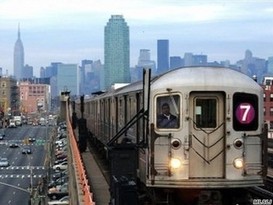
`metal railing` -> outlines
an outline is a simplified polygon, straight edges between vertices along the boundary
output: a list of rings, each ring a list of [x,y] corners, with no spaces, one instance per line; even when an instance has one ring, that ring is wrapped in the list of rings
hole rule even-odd
[[[69,113],[69,111],[67,111],[67,129],[70,145],[70,147],[72,162],[73,167],[75,176],[75,183],[77,188],[78,198],[78,204],[81,205],[95,205],[95,203],[92,198],[93,195],[91,191],[90,192],[90,187],[88,181],[86,173],[80,153],[78,147],[75,134],[71,124],[71,119]],[[68,110],[68,105],[67,108]]]

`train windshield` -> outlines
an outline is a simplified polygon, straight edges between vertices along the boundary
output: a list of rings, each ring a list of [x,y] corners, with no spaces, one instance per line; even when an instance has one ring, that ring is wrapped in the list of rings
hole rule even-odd
[[[197,128],[215,128],[216,126],[216,115],[217,103],[216,99],[206,99],[198,98],[200,99],[196,99],[196,107],[195,111],[196,125]]]
[[[178,129],[180,125],[179,121],[180,121],[179,115],[180,111],[180,99],[179,95],[169,95],[167,96],[163,96],[157,97],[157,101],[156,99],[157,105],[157,126],[158,128],[167,129]]]

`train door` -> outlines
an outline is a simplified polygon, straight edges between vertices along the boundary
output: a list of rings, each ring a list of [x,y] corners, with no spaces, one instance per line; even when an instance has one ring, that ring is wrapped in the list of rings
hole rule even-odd
[[[189,129],[190,134],[189,167],[190,178],[224,178],[224,169],[225,157],[224,159],[225,140],[224,135],[225,137],[224,108],[224,94],[219,92],[212,93],[196,92],[192,92],[190,95],[190,125]]]

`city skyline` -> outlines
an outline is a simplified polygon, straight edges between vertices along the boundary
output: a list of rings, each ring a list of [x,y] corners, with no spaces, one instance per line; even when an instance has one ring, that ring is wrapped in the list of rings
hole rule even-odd
[[[62,0],[36,1],[30,0],[26,1],[10,0],[0,2],[1,15],[0,36],[0,66],[5,74],[8,68],[9,75],[13,74],[13,51],[17,36],[18,23],[20,23],[21,33],[21,39],[24,45],[25,53],[25,63],[34,67],[34,75],[39,76],[40,67],[48,66],[52,62],[75,63],[79,65],[81,60],[85,59],[100,60],[104,63],[104,45],[103,34],[104,27],[111,15],[122,14],[130,29],[130,66],[136,66],[140,49],[150,49],[151,59],[157,61],[157,39],[169,39],[170,56],[183,56],[187,51],[196,54],[204,54],[208,56],[208,61],[230,60],[232,64],[239,60],[244,58],[244,54],[247,49],[253,51],[253,56],[266,59],[273,55],[273,32],[272,28],[273,14],[273,6],[271,1],[246,1],[242,0],[236,1],[168,1],[132,1],[128,2],[104,0],[99,2],[83,0],[80,5],[73,1]]]

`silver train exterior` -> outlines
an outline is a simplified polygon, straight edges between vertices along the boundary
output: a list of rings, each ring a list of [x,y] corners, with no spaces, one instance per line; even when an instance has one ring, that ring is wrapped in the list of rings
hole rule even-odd
[[[186,67],[172,70],[151,80],[150,91],[150,100],[148,130],[148,146],[144,149],[139,149],[137,174],[140,180],[148,188],[186,188],[193,189],[197,188],[204,189],[239,188],[263,185],[263,179],[265,172],[263,141],[263,90],[259,84],[249,77],[239,72],[228,68],[218,67]],[[85,116],[88,128],[94,137],[104,145],[143,107],[142,82],[138,82],[85,99]],[[177,126],[165,128],[160,127],[157,118],[164,103],[168,103],[172,114],[177,117]],[[141,119],[122,136],[128,138],[133,142],[143,140],[142,132],[144,125]]]

